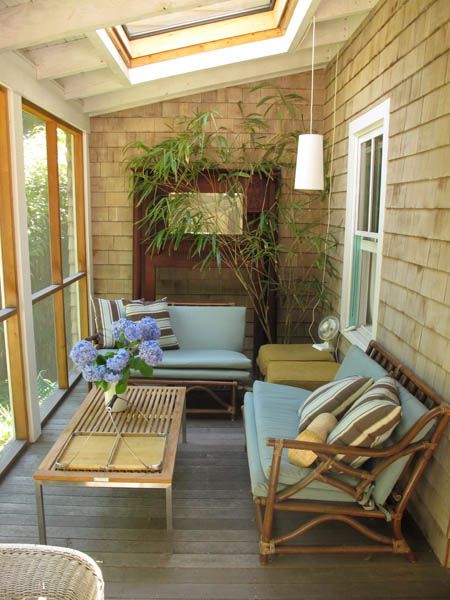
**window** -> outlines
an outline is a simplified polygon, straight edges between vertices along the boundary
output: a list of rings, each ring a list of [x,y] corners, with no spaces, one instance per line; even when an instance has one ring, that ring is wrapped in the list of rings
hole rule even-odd
[[[45,416],[49,401],[61,390],[67,390],[72,379],[69,352],[74,342],[87,332],[87,281],[85,247],[82,154],[82,134],[31,105],[23,103],[23,128],[25,192],[27,207],[28,241],[31,274],[32,314],[35,348],[37,397],[41,410],[41,417]]]
[[[382,246],[384,203],[385,197],[389,114],[389,99],[349,124],[349,138],[346,220],[342,300],[342,319],[344,334],[354,343],[365,349],[369,340],[376,337],[376,330],[379,298]]]

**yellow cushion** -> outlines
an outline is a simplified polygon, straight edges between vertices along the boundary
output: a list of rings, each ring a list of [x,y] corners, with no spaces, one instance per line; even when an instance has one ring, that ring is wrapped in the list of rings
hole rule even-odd
[[[274,361],[269,363],[265,377],[265,381],[272,383],[288,385],[299,387],[309,390],[314,390],[318,387],[332,380],[335,376],[340,366],[338,363],[327,361]]]
[[[257,363],[262,374],[266,375],[269,362],[274,361],[318,361],[323,362],[328,361],[333,362],[334,358],[330,352],[324,352],[314,349],[311,344],[267,344],[260,347],[257,359]]]

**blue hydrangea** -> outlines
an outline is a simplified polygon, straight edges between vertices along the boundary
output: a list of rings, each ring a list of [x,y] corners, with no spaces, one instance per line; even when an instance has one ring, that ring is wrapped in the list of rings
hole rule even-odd
[[[115,356],[107,359],[106,365],[108,369],[115,372],[119,372],[123,370],[127,365],[128,361],[130,358],[130,353],[126,349],[122,348],[123,349],[118,350]]]
[[[141,335],[142,335],[141,329],[137,323],[130,321],[129,321],[127,325],[125,327],[123,332],[126,340],[129,342],[133,342],[138,340],[141,339]]]
[[[124,334],[125,330],[125,329],[128,325],[134,323],[126,318],[122,318],[118,320],[113,322],[111,327],[112,333],[112,335],[115,340],[119,341],[120,339],[121,334]]]
[[[104,375],[103,377],[104,381],[110,384],[116,384],[121,378],[121,374],[112,371],[106,370]]]
[[[161,363],[162,359],[163,353],[158,343],[153,340],[148,341],[143,341],[139,346],[139,356],[147,365],[151,366],[155,366]]]
[[[158,339],[160,336],[160,329],[157,323],[153,318],[149,317],[143,317],[139,323],[139,326],[141,330],[141,335],[142,339],[148,341]]]
[[[95,365],[85,365],[82,370],[82,375],[85,380],[89,382],[101,381],[104,377],[106,372],[106,367],[102,365],[97,366]]]
[[[80,367],[84,367],[91,364],[96,358],[98,354],[97,350],[92,343],[86,340],[81,340],[75,345],[71,351],[70,356],[73,362]]]

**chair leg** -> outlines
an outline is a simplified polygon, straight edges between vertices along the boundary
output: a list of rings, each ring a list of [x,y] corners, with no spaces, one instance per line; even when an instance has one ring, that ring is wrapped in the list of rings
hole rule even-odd
[[[237,382],[232,382],[231,399],[231,421],[235,421],[236,412],[237,396],[237,389],[238,385]]]
[[[392,525],[395,542],[396,552],[400,553],[405,555],[406,559],[411,563],[417,562],[415,556],[405,538],[402,531],[402,515],[397,515],[393,518]]]

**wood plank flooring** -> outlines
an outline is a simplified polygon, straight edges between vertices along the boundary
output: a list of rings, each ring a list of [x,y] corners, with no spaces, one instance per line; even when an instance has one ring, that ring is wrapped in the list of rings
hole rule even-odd
[[[414,566],[397,556],[309,556],[275,557],[267,568],[259,565],[257,550],[257,535],[253,507],[251,500],[246,456],[244,452],[242,422],[188,418],[188,444],[180,447],[177,460],[174,491],[174,540],[168,539],[165,528],[163,492],[139,490],[115,490],[54,487],[44,489],[49,544],[72,547],[87,552],[99,563],[106,580],[106,600],[251,600],[291,600],[434,599],[450,599],[450,573],[442,568],[412,520],[407,521],[406,531],[419,560]],[[30,447],[0,483],[0,542],[38,542],[32,474],[80,403],[85,393],[85,386],[81,383],[58,410],[45,428],[39,441]],[[353,534],[337,524],[311,534],[310,540],[337,539],[352,539]]]

